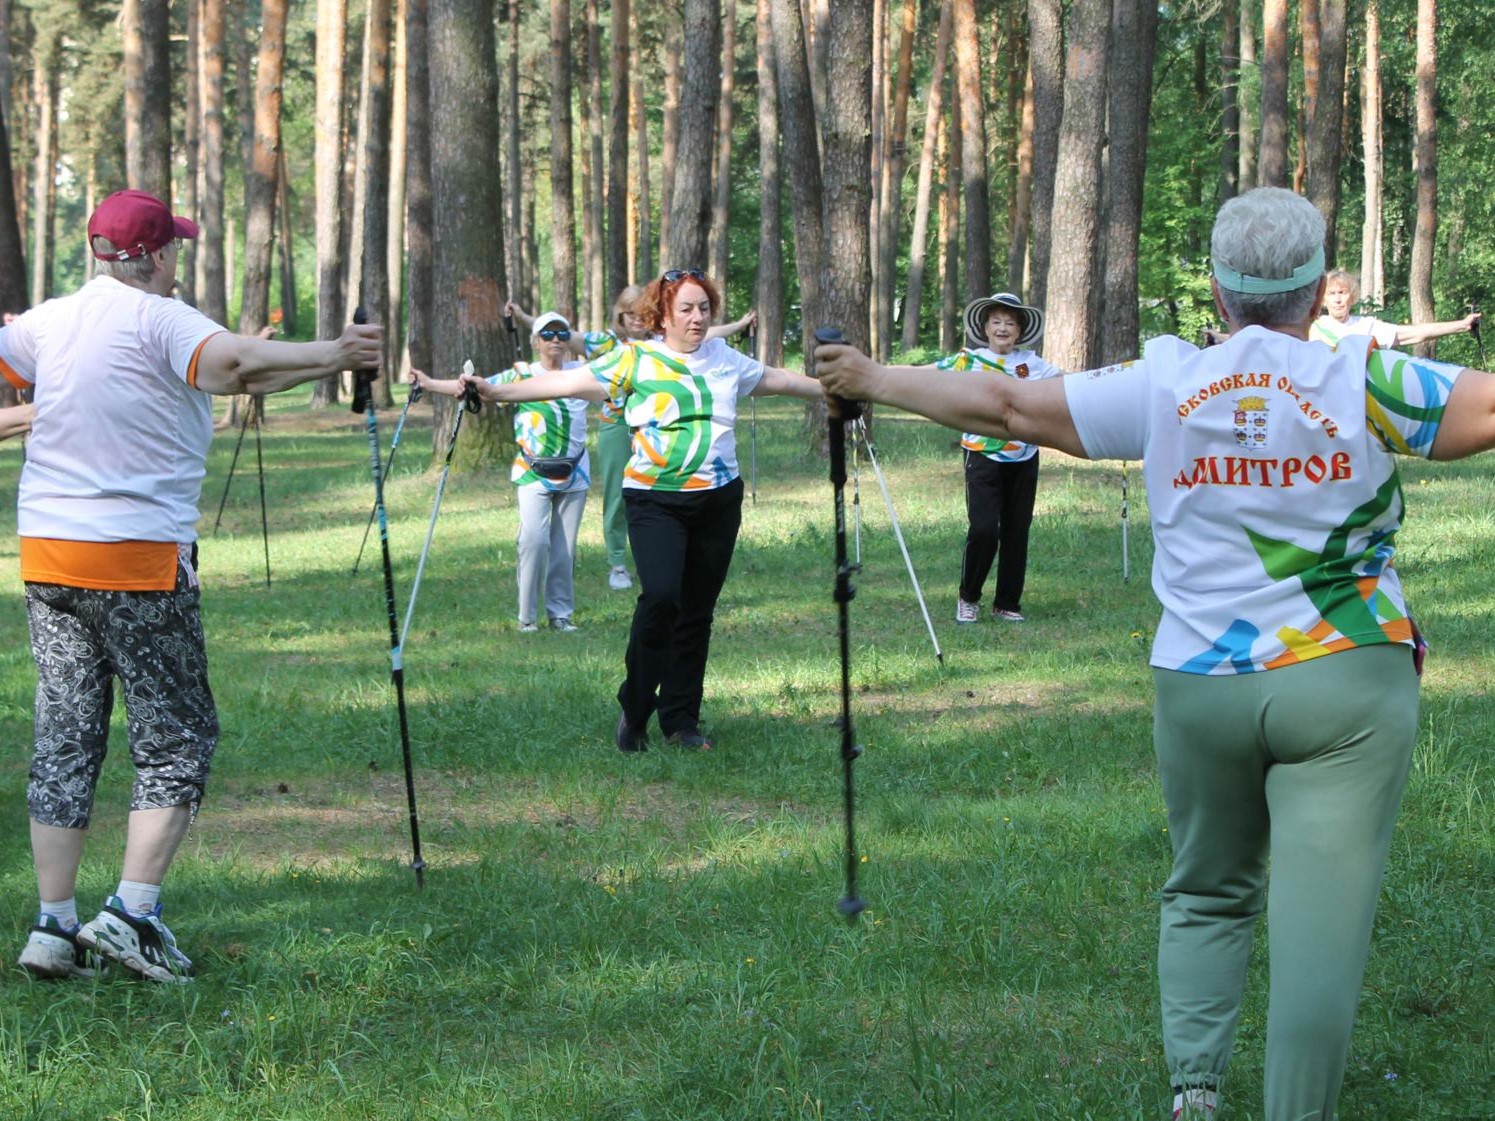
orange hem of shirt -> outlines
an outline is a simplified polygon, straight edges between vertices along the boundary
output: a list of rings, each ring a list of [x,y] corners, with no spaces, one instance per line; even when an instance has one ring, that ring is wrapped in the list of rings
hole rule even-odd
[[[197,389],[197,381],[199,360],[203,349],[207,342],[218,333],[226,333],[221,331],[212,334],[203,339],[194,351],[189,363],[186,379],[187,386]]]
[[[26,537],[20,537],[20,573],[23,581],[107,591],[170,591],[176,588],[178,549],[177,543],[144,541],[92,542]]]

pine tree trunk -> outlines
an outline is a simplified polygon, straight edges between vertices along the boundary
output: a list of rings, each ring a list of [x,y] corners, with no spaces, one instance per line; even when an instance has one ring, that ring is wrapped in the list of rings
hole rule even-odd
[[[961,162],[963,181],[966,281],[966,295],[973,297],[991,293],[991,221],[986,159],[985,109],[980,79],[980,56],[976,25],[974,0],[954,0],[954,38],[961,113]]]
[[[58,72],[62,47],[57,34],[49,30],[39,30],[34,61],[32,90],[37,116],[35,165],[33,179],[31,305],[40,304],[53,294],[53,269],[55,242],[53,235],[56,199],[56,173],[59,146],[57,121],[60,84]]]
[[[961,166],[960,128],[961,102],[958,95],[951,98],[950,113],[941,121],[940,138],[940,155],[944,173],[944,189],[942,194],[939,231],[941,290],[939,322],[939,337],[942,352],[949,353],[962,346],[964,332],[959,322],[960,262],[959,246]],[[952,74],[952,94],[956,83]]]
[[[186,57],[189,63],[185,68],[186,105],[183,120],[183,137],[185,172],[182,182],[181,212],[199,221],[201,105],[199,70],[195,62],[200,50],[202,0],[185,0],[186,14]],[[193,306],[197,306],[196,283],[197,238],[185,240],[181,252],[178,273],[178,290],[181,300]]]
[[[550,0],[550,91],[551,193],[552,206],[551,225],[552,268],[554,288],[553,307],[572,322],[576,322],[577,271],[575,238],[576,220],[573,184],[572,91],[570,43],[571,37],[569,0]]]
[[[666,268],[710,268],[707,255],[712,203],[711,183],[714,152],[713,135],[720,89],[721,43],[721,19],[716,0],[685,0],[685,66],[681,98],[678,149],[673,175],[670,242],[671,259],[664,262]],[[716,276],[717,283],[724,283],[725,278]]]
[[[814,327],[826,322],[821,285],[826,265],[823,218],[823,191],[818,133],[813,115],[814,101],[810,91],[810,72],[799,0],[770,0],[775,58],[777,69],[783,165],[794,170],[788,177],[795,250],[795,268],[799,280],[801,300],[800,323],[802,334],[812,333]]]
[[[519,81],[520,37],[520,0],[507,0],[508,24],[507,81],[503,84],[507,107],[499,125],[507,157],[506,165],[508,197],[510,268],[511,294],[526,302],[529,280],[525,248],[526,241],[524,174],[521,162]]]
[[[1330,267],[1334,265],[1337,257],[1337,218],[1340,196],[1340,170],[1344,104],[1347,20],[1345,0],[1316,0],[1319,6],[1318,87],[1314,108],[1308,117],[1307,147],[1308,155],[1307,196],[1323,214],[1326,222],[1325,247]]]
[[[1257,30],[1262,9],[1262,0],[1239,0],[1239,80],[1237,96],[1240,135],[1239,140],[1239,166],[1237,185],[1238,191],[1245,191],[1257,186],[1258,126],[1261,88],[1259,68],[1257,64]],[[1234,5],[1237,0],[1226,0]]]
[[[736,64],[736,0],[724,0],[722,56],[720,64],[720,97],[717,109],[712,208],[707,255],[709,262],[707,272],[723,285],[727,282],[730,257],[730,219],[733,110]]]
[[[673,222],[673,197],[674,193],[673,172],[677,162],[684,47],[683,21],[672,19],[667,22],[663,43],[664,57],[664,93],[661,150],[661,187],[659,256],[662,267],[669,267],[663,263],[673,260],[671,242]]]
[[[754,305],[759,313],[755,328],[756,356],[768,365],[781,366],[783,361],[783,310],[782,189],[779,154],[780,138],[777,68],[773,37],[771,0],[756,0],[757,100],[761,189],[759,216],[759,237]]]
[[[224,0],[202,0],[199,61],[202,122],[200,155],[202,192],[198,213],[201,229],[196,248],[198,269],[197,284],[198,307],[208,317],[221,324],[228,323],[224,209],[224,130],[226,9]]]
[[[1261,55],[1260,155],[1258,162],[1258,186],[1288,186],[1287,146],[1288,134],[1288,0],[1265,0],[1263,11],[1263,39]]]
[[[1092,344],[1095,334],[1100,213],[1101,155],[1105,134],[1108,59],[1107,49],[1111,20],[1110,0],[1076,0],[1071,8],[1066,51],[1064,110],[1055,180],[1053,215],[1053,239],[1047,290],[1047,327],[1044,350],[1049,361],[1062,369],[1079,370],[1095,366]]]
[[[883,208],[885,197],[885,180],[888,175],[888,154],[886,150],[890,96],[886,79],[889,62],[887,47],[887,0],[872,0],[871,115],[870,164],[868,170],[871,193],[869,218],[871,270],[868,353],[881,362],[887,353],[882,307],[888,302],[889,292],[882,282],[882,243],[885,227]]]
[[[171,133],[170,110],[173,102],[170,63],[170,25],[168,0],[124,0],[122,11],[124,47],[124,126],[126,141],[126,176],[129,187],[149,192],[164,201],[171,203]]]
[[[1032,178],[1028,301],[1041,308],[1045,307],[1051,252],[1053,210],[1059,137],[1064,105],[1064,79],[1063,17],[1060,0],[1029,0],[1029,54],[1033,88],[1033,171]]]
[[[502,312],[507,285],[502,230],[502,200],[491,162],[498,143],[497,66],[491,3],[486,0],[429,0],[430,116],[442,126],[430,131],[433,198],[462,200],[462,205],[435,207],[432,234],[435,289],[447,295],[435,302],[432,367],[450,377],[470,358],[479,371],[492,372],[510,367],[515,357],[504,328]],[[513,454],[512,425],[502,411],[489,408],[465,419],[453,462],[466,471],[501,464]],[[434,458],[443,461],[453,399],[438,397]]]
[[[1414,168],[1416,176],[1416,213],[1409,279],[1412,322],[1417,323],[1436,321],[1432,284],[1433,259],[1437,230],[1437,137],[1436,133],[1437,29],[1437,0],[1418,0],[1416,33],[1415,94],[1415,137]],[[1430,341],[1415,348],[1420,355],[1432,357],[1436,344]]]
[[[25,270],[25,245],[20,232],[15,195],[8,122],[4,114],[0,112],[0,312],[20,313],[28,308],[27,281]]]
[[[879,337],[884,340],[884,358],[890,352],[894,337],[894,298],[903,201],[903,184],[907,160],[907,121],[912,82],[912,51],[917,19],[917,0],[904,0],[893,99],[892,121],[886,145],[888,156],[883,165],[882,205],[883,227],[880,243],[881,258],[878,312],[880,323]]]
[[[278,152],[277,171],[277,211],[280,275],[280,321],[278,328],[282,334],[292,336],[296,334],[297,307],[296,274],[294,264],[291,187],[285,150]],[[274,314],[270,320],[274,324]]]
[[[629,161],[631,83],[629,69],[629,38],[631,27],[630,0],[611,0],[611,44],[609,78],[609,140],[607,194],[607,288],[614,296],[631,282],[628,258],[629,230],[628,199],[630,186]]]
[[[390,153],[388,170],[386,268],[389,313],[385,337],[386,369],[391,385],[405,379],[404,290],[405,275],[406,203],[408,153],[407,0],[394,0],[392,11],[392,43],[390,77]]]
[[[276,196],[279,168],[282,80],[287,9],[286,0],[267,0],[262,4],[255,90],[252,162],[245,170],[246,215],[245,222],[244,286],[238,323],[239,334],[255,334],[268,323],[271,264],[275,238]],[[236,397],[230,418],[237,423],[248,408],[250,421],[259,424],[263,414],[262,398]]]
[[[642,36],[638,28],[638,19],[635,11],[635,36],[634,55],[641,63],[633,68],[630,99],[634,122],[636,178],[634,191],[637,228],[627,274],[629,282],[651,278],[654,274],[650,179],[649,135],[642,61],[644,57]]]
[[[1221,77],[1221,125],[1222,139],[1220,161],[1219,200],[1221,204],[1239,194],[1240,122],[1238,95],[1240,71],[1239,48],[1239,10],[1234,2],[1222,3]]]
[[[587,88],[583,103],[586,108],[585,133],[589,142],[584,166],[585,228],[590,228],[590,236],[584,252],[585,268],[586,313],[585,322],[597,325],[606,321],[606,249],[604,241],[605,181],[602,119],[603,115],[600,25],[597,0],[586,0],[587,46]]]
[[[1381,126],[1382,98],[1381,93],[1379,0],[1367,0],[1365,18],[1365,55],[1361,109],[1362,147],[1365,205],[1360,272],[1363,295],[1377,309],[1384,304],[1383,237],[1382,211],[1383,149]]]
[[[915,349],[919,339],[928,239],[928,224],[938,140],[943,116],[943,88],[953,16],[950,0],[943,0],[935,48],[925,100],[926,110],[909,253],[909,267],[903,307],[901,345],[905,351]]]
[[[1034,108],[1031,60],[1026,68],[1019,124],[1019,141],[1016,154],[1016,168],[1011,209],[1007,276],[1009,290],[1020,293],[1028,291],[1027,267],[1032,211]]]
[[[389,324],[392,313],[388,268],[389,222],[390,145],[392,110],[390,67],[392,21],[391,0],[369,0],[367,9],[366,60],[367,88],[360,161],[363,170],[362,229],[358,299],[373,323]],[[392,404],[391,377],[394,373],[387,344],[380,377],[373,388],[379,405]]]
[[[431,171],[431,123],[428,26],[428,0],[405,0],[406,54],[406,129],[407,133],[406,200],[407,285],[408,293],[407,350],[411,366],[426,371],[433,371],[434,298],[432,248],[433,201]]]
[[[1104,294],[1096,357],[1101,365],[1137,356],[1139,352],[1138,263],[1142,218],[1152,74],[1156,43],[1157,6],[1149,0],[1114,0],[1110,57],[1129,60],[1128,64],[1111,69],[1108,94],[1109,133],[1106,213],[1102,258],[1104,262]]]
[[[341,330],[347,316],[343,287],[343,244],[344,210],[347,193],[343,175],[343,156],[346,126],[344,57],[346,38],[346,0],[318,0],[316,30],[316,124],[314,135],[315,235],[317,266],[317,303],[316,338],[334,338]],[[316,408],[327,407],[339,401],[340,376],[333,375],[318,382],[313,389],[311,403]]]

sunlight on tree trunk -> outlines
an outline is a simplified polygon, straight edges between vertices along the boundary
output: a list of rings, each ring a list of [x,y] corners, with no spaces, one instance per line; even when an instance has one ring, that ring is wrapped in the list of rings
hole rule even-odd
[[[1437,321],[1432,288],[1433,259],[1437,232],[1437,144],[1436,121],[1437,95],[1437,48],[1436,43],[1438,12],[1436,0],[1418,0],[1416,32],[1415,95],[1415,139],[1414,166],[1416,177],[1416,214],[1409,280],[1412,323]],[[1421,356],[1432,357],[1436,349],[1435,341],[1418,344],[1416,350]]]

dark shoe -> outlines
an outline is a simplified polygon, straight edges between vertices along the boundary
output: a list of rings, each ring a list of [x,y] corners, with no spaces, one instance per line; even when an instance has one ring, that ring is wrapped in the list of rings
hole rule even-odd
[[[629,724],[626,714],[620,713],[616,729],[615,740],[617,746],[620,751],[630,753],[647,751],[647,733],[641,730],[636,730]]]
[[[665,738],[667,743],[673,746],[688,750],[707,751],[711,750],[713,745],[712,741],[697,730],[684,730],[668,734]]]

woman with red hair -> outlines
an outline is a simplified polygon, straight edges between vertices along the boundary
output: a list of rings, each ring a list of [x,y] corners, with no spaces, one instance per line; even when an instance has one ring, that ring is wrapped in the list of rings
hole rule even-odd
[[[634,310],[655,337],[614,349],[586,366],[544,374],[504,386],[465,376],[485,400],[508,403],[566,396],[611,401],[633,431],[631,456],[622,481],[630,544],[641,584],[625,659],[625,676],[617,695],[621,709],[614,740],[621,751],[646,751],[648,722],[655,714],[667,743],[705,751],[712,743],[701,731],[700,710],[714,609],[729,569],[740,524],[743,492],[734,438],[740,398],[781,394],[810,399],[821,397],[819,382],[802,374],[764,364],[707,335],[722,305],[717,287],[700,269],[670,270],[647,285]]]

